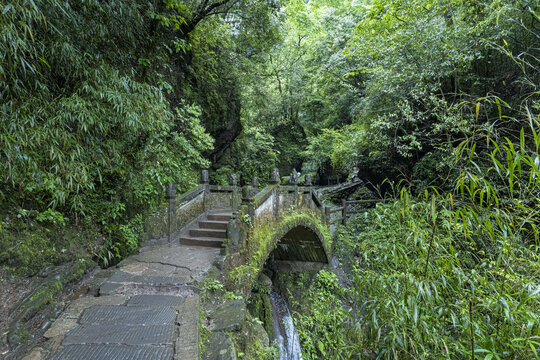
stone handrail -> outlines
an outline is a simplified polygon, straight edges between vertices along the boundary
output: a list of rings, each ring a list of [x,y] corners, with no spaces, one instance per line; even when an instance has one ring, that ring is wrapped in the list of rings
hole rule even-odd
[[[255,208],[257,208],[261,206],[270,196],[272,196],[274,190],[274,186],[267,186],[255,195],[254,200],[254,204]]]
[[[325,208],[316,192],[312,189],[310,176],[306,175],[306,183],[299,185],[295,177],[289,185],[279,185],[279,174],[277,169],[273,169],[267,186],[259,191],[258,186],[258,180],[255,176],[250,185],[242,187],[237,186],[236,175],[232,175],[227,186],[209,184],[208,170],[202,170],[200,185],[176,197],[174,184],[168,183],[166,197],[168,204],[158,209],[145,224],[145,239],[167,236],[170,242],[172,235],[200,217],[209,210],[216,209],[233,209],[233,219],[241,214],[250,216],[250,221],[254,221],[263,216],[276,218],[282,210],[294,207],[308,207],[324,221],[329,221],[325,215]]]
[[[205,188],[204,185],[200,185],[195,188],[186,192],[179,197],[176,201],[176,204],[179,205],[186,203],[194,199],[199,195],[204,192]]]

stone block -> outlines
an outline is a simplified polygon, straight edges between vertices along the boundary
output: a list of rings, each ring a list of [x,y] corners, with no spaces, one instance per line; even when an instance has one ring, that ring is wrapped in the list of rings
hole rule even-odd
[[[199,360],[198,343],[198,339],[199,335],[198,331],[199,321],[199,305],[200,301],[199,296],[192,296],[186,298],[182,304],[178,308],[178,312],[177,323],[179,324],[178,331],[178,336],[175,345],[175,360]]]
[[[246,317],[246,307],[243,299],[238,299],[240,300],[228,301],[218,307],[209,314],[209,324],[208,329],[212,331],[220,331],[225,330],[232,331],[236,331],[240,329]]]
[[[73,329],[78,325],[76,319],[67,317],[63,315],[58,318],[44,334],[44,337],[49,338],[53,338],[59,336],[63,336]]]
[[[233,340],[227,335],[221,332],[216,332],[211,335],[207,347],[206,351],[201,358],[204,360],[237,360],[236,351]]]

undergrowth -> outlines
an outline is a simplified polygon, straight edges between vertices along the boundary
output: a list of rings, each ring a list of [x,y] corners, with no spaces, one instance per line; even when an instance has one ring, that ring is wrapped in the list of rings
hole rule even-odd
[[[296,316],[305,359],[496,359],[538,359],[540,355],[540,268],[539,244],[540,166],[540,124],[530,116],[530,128],[521,130],[518,143],[494,133],[488,133],[462,143],[456,150],[455,168],[459,173],[454,190],[444,193],[433,187],[415,195],[404,185],[395,189],[397,200],[390,204],[382,204],[359,215],[338,231],[336,252],[351,282],[350,289],[340,289],[333,274],[322,271],[306,292],[307,303]]]

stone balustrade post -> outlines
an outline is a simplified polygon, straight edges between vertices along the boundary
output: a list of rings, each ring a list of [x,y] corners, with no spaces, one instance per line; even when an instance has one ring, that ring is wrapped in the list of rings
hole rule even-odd
[[[176,210],[175,207],[175,202],[176,196],[175,191],[175,187],[174,183],[170,182],[167,184],[166,191],[166,199],[168,202],[168,239],[169,245],[171,242],[171,236],[174,228],[173,224],[174,220],[174,214]]]
[[[257,193],[259,191],[258,188],[258,178],[255,176],[253,176],[252,179],[252,185],[251,183],[254,192]]]
[[[279,214],[280,195],[279,192],[279,172],[277,168],[273,168],[270,173],[269,180],[269,184],[274,186],[274,190],[273,197],[274,197],[273,204],[273,214],[276,218]]]
[[[299,197],[298,190],[298,181],[299,183],[298,173],[296,169],[297,168],[293,168],[290,176],[289,183],[293,185],[294,192],[293,205],[295,207],[299,205],[298,202]]]
[[[312,184],[312,179],[310,174],[306,174],[305,178],[304,189],[303,193],[304,193],[305,196],[307,193],[308,198],[306,200],[309,207],[313,206],[312,205],[312,197],[313,199],[312,192],[312,188],[311,190]]]
[[[232,186],[231,197],[231,206],[234,212],[238,207],[236,199],[238,191],[237,186],[237,175],[233,173],[229,178],[229,184],[231,188]]]
[[[202,170],[201,173],[200,184],[204,186],[203,201],[203,211],[205,211],[206,213],[207,207],[207,199],[209,195],[210,190],[209,189],[209,174],[208,170]]]
[[[209,184],[209,174],[208,170],[202,170],[201,175],[200,184],[205,185]]]
[[[342,201],[342,219],[341,221],[342,225],[346,225],[347,221],[347,202],[344,198]]]
[[[324,212],[327,224],[330,224],[331,214],[330,209],[331,211],[330,207],[326,206],[324,206]]]
[[[242,205],[247,205],[248,209],[248,213],[250,217],[252,225],[255,218],[254,199],[253,192],[253,188],[247,185],[242,187]]]

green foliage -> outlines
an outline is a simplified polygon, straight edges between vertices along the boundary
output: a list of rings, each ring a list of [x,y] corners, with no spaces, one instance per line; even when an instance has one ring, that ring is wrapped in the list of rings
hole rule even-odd
[[[406,178],[417,187],[416,191],[421,192],[426,185],[445,183],[448,190],[452,185],[447,181],[457,175],[450,169],[440,165],[435,172],[423,168],[430,160],[417,164],[424,156],[436,156],[441,163],[449,163],[455,146],[478,130],[497,128],[515,131],[526,124],[517,120],[523,107],[534,102],[538,95],[538,58],[532,49],[539,36],[536,25],[538,4],[527,1],[496,2],[459,0],[443,2],[427,0],[410,2],[395,0],[366,1],[362,11],[357,11],[357,24],[346,45],[340,47],[348,59],[344,81],[351,86],[337,93],[350,92],[356,102],[351,112],[353,125],[324,124],[312,133],[308,132],[310,144],[305,158],[318,165],[321,172],[333,167],[342,172],[348,172],[353,165],[358,165],[364,171],[361,176],[377,183],[386,178]],[[507,109],[507,119],[502,114],[501,107]]]
[[[64,217],[61,213],[50,208],[37,215],[36,220],[39,222],[46,222],[51,223],[54,225],[59,225],[63,226],[67,224],[68,219]]]
[[[205,322],[206,316],[202,307],[203,306],[199,306],[199,318],[198,329],[199,327],[198,347],[199,353],[202,354],[205,352],[207,343],[209,342],[209,338],[211,334],[211,331],[206,327]]]
[[[348,227],[356,236],[355,254],[358,258],[357,267],[353,272],[353,296],[358,344],[357,353],[371,353],[380,358],[536,358],[540,329],[537,325],[540,300],[536,280],[540,271],[538,264],[538,199],[530,195],[538,192],[538,167],[535,163],[538,153],[539,136],[537,119],[531,119],[531,128],[521,132],[521,141],[514,143],[507,138],[498,143],[495,133],[459,148],[457,165],[463,170],[453,193],[439,193],[434,189],[415,200],[405,188],[401,192],[400,200],[391,205],[382,205],[358,218]],[[491,151],[476,152],[477,145],[487,140]],[[342,234],[350,247],[351,235]]]
[[[27,276],[36,274],[47,266],[58,265],[66,260],[62,250],[66,248],[56,248],[57,245],[70,246],[66,243],[62,244],[48,237],[46,231],[44,230],[39,232],[24,232],[18,235],[12,233],[3,235],[0,244],[0,261],[7,270],[19,276]]]
[[[328,271],[322,270],[317,275],[316,281],[314,281],[307,292],[309,299],[309,305],[307,313],[299,314],[295,318],[295,323],[302,345],[302,354],[304,359],[336,359],[346,357],[350,348],[354,346],[350,341],[348,331],[346,324],[348,320],[348,312],[340,297],[344,293],[338,282],[336,275]]]
[[[207,277],[201,285],[201,298],[204,300],[210,299],[211,295],[215,297],[216,296],[221,297],[228,300],[235,300],[242,299],[242,296],[235,295],[234,293],[226,290],[225,287],[219,280],[212,277]]]
[[[88,228],[99,227],[101,234],[90,248],[103,264],[114,263],[137,247],[142,235],[142,216],[153,210],[162,200],[165,183],[175,181],[179,192],[186,190],[197,182],[199,169],[210,164],[201,154],[212,148],[212,140],[201,123],[202,111],[200,107],[186,103],[170,102],[171,83],[173,56],[190,49],[184,43],[186,33],[171,40],[170,19],[161,11],[179,11],[180,3],[154,4],[119,0],[108,2],[89,1],[81,5],[44,0],[34,2],[18,1],[0,6],[0,28],[5,39],[1,45],[0,90],[3,100],[0,112],[0,215],[15,220],[6,225],[8,232],[17,232],[35,220],[49,227],[82,226]],[[38,242],[49,249],[67,246],[53,243]],[[171,52],[167,50],[176,44],[182,48]]]
[[[277,148],[274,137],[262,129],[252,126],[244,129],[242,133],[233,144],[232,153],[225,161],[230,163],[230,166],[238,166],[238,171],[236,172],[240,179],[241,183],[250,184],[253,176],[258,176],[260,186],[265,183],[272,168],[276,167],[279,159],[281,156],[280,152]]]
[[[272,309],[270,300],[269,293],[272,289],[267,287],[259,282],[255,282],[251,293],[249,297],[247,302],[247,306],[251,314],[262,323],[270,339],[273,338],[273,330]]]
[[[96,232],[89,229],[76,229],[56,223],[48,219],[44,221],[39,220],[42,213],[34,217],[27,218],[23,228],[14,229],[12,225],[0,222],[0,264],[11,275],[22,277],[32,276],[44,271],[73,260],[75,258],[85,258],[89,256],[84,252],[95,245]],[[48,217],[52,212],[45,212]]]

